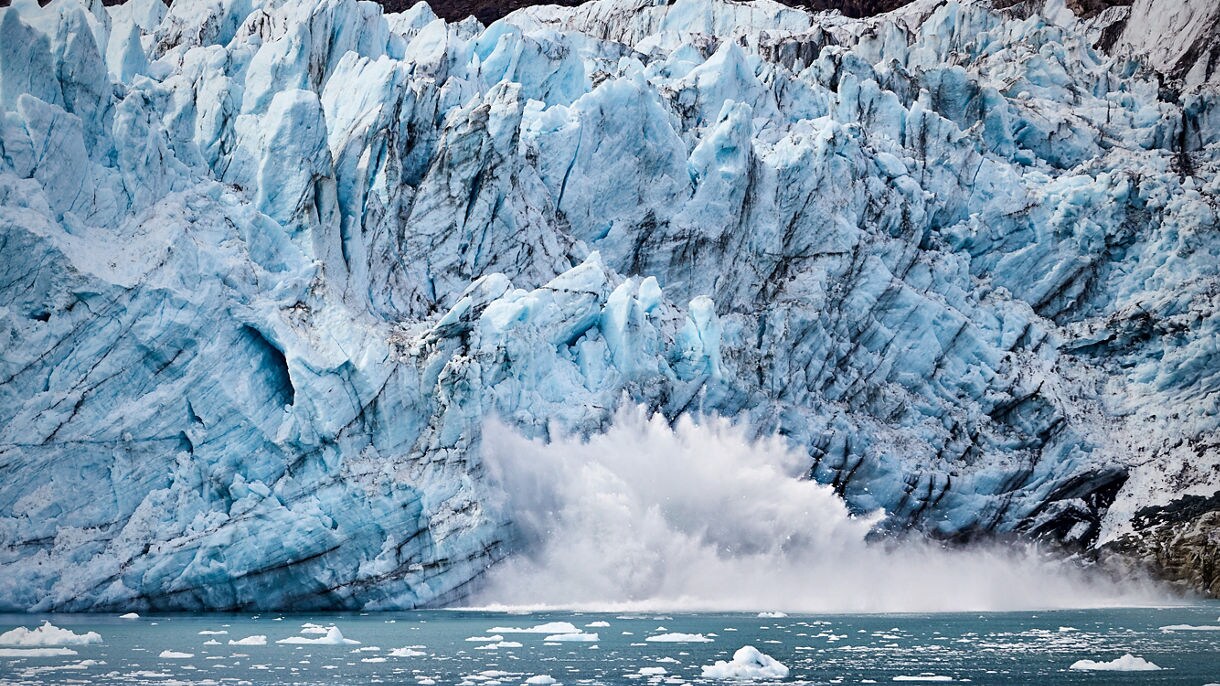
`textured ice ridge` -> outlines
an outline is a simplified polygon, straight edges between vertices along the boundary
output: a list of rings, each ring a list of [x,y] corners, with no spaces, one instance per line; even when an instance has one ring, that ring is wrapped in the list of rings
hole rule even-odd
[[[624,401],[662,412],[731,415],[808,453],[812,477],[835,486],[856,510],[886,509],[886,525],[950,537],[1016,531],[1090,544],[1125,532],[1137,507],[1217,490],[1218,345],[1217,96],[1206,82],[1173,94],[1145,62],[1092,49],[1099,23],[1080,23],[1056,0],[1025,17],[971,2],[926,0],[869,21],[806,13],[769,2],[598,0],[578,8],[531,7],[490,26],[439,21],[423,3],[397,16],[356,0],[132,1],[117,7],[58,0],[43,8],[24,0],[0,12],[0,608],[41,610],[407,607],[450,600],[507,551],[508,528],[489,511],[479,452],[481,425],[492,414],[531,436],[599,431]]]

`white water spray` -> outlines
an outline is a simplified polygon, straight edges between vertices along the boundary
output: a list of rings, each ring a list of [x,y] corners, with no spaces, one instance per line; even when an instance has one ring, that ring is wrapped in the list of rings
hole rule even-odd
[[[641,408],[620,410],[610,430],[585,440],[563,437],[548,444],[527,440],[501,424],[489,424],[484,437],[485,460],[504,500],[497,504],[519,529],[523,549],[491,571],[486,587],[472,601],[474,605],[504,608],[559,608],[613,611],[650,610],[778,610],[805,612],[1006,610],[1146,604],[1165,600],[1147,589],[1122,587],[1089,576],[1086,570],[1042,556],[1028,547],[948,550],[920,541],[886,546],[866,544],[865,536],[884,514],[854,517],[831,488],[803,478],[809,459],[789,449],[779,437],[752,441],[746,431],[721,418],[697,423],[682,417],[673,428],[660,416],[649,418]]]

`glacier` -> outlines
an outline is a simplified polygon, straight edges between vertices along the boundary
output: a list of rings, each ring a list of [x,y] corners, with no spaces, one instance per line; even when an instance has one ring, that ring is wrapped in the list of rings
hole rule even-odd
[[[1220,81],[1204,48],[1218,18],[1208,0],[1146,0],[1081,19],[1054,0],[998,8],[983,0],[926,0],[865,20],[793,9],[767,0],[596,0],[577,7],[532,6],[489,25],[440,20],[424,2],[396,15],[361,0],[135,0],[113,7],[81,0],[17,1],[0,13],[0,609],[34,611],[403,608],[458,600],[513,548],[513,525],[494,510],[480,450],[485,422],[494,419],[531,438],[602,433],[625,404],[666,416],[728,417],[809,457],[808,476],[833,487],[855,513],[886,511],[880,529],[962,541],[998,536],[1048,538],[1082,551],[1138,540],[1148,512],[1220,493],[1220,230]]]

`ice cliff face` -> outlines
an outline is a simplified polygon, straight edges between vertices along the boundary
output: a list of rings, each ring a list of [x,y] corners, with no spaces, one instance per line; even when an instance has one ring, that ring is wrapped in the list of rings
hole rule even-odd
[[[132,2],[113,8],[56,0],[45,8],[23,1],[0,13],[0,607],[42,610],[412,606],[449,600],[508,550],[506,526],[488,511],[479,449],[482,421],[493,414],[529,435],[597,432],[626,401],[663,412],[732,415],[809,453],[811,477],[834,485],[857,511],[885,508],[888,526],[959,538],[1014,531],[1089,546],[1131,534],[1137,510],[1220,491],[1220,342],[1219,120],[1213,70],[1167,89],[1158,50],[1093,50],[1101,24],[1079,22],[1056,1],[1022,15],[971,2],[927,0],[867,21],[806,13],[769,2],[601,0],[576,8],[531,7],[485,28],[472,21],[446,25],[423,4],[395,16],[356,0]],[[1209,9],[1208,2],[1139,2],[1143,5]]]

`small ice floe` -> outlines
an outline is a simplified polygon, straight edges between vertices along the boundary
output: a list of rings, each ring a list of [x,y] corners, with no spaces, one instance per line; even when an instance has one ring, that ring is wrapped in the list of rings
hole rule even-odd
[[[368,657],[366,658],[362,658],[361,661],[363,663],[383,663],[388,660],[384,657]]]
[[[476,636],[468,637],[464,640],[467,642],[481,642],[481,643],[502,641],[504,637],[498,634],[487,636]]]
[[[252,635],[240,639],[228,641],[228,645],[237,646],[263,646],[267,645],[267,637],[264,635]]]
[[[159,658],[166,659],[189,659],[194,657],[193,653],[180,652],[171,650],[163,650],[158,656]]]
[[[27,678],[32,675],[44,673],[50,673],[68,671],[81,671],[86,670],[92,666],[105,665],[106,663],[102,661],[90,660],[81,660],[81,661],[64,664],[38,666],[26,668],[22,670],[22,676]]]
[[[45,620],[42,625],[32,630],[23,626],[15,628],[0,635],[0,645],[5,646],[32,647],[52,647],[72,645],[88,645],[102,642],[102,638],[98,633],[90,631],[80,634],[56,626]]]
[[[317,638],[311,638],[300,636],[294,636],[276,641],[277,644],[302,645],[357,645],[361,642],[351,639],[345,638],[337,626],[332,625],[326,631],[325,635]]]
[[[1160,627],[1160,631],[1167,632],[1196,631],[1220,631],[1220,625],[1196,625],[1178,624],[1176,625],[1169,625]]]
[[[599,620],[585,624],[586,628],[602,628],[609,627],[610,623],[606,621],[601,621]]]
[[[198,635],[210,636],[223,635],[227,635],[229,631],[225,630],[202,630],[198,632]]]
[[[488,630],[492,634],[515,633],[554,634],[575,633],[579,633],[580,629],[568,622],[551,622],[528,627],[494,627]]]
[[[414,645],[393,649],[388,654],[388,656],[395,657],[422,657],[427,654],[421,650],[425,646],[419,645]]]
[[[576,632],[574,633],[565,633],[549,635],[544,638],[544,642],[599,642],[599,637],[597,633],[590,633]]]
[[[1086,659],[1077,661],[1069,667],[1073,670],[1106,671],[1154,671],[1162,669],[1155,664],[1142,658],[1127,653],[1122,656],[1111,661],[1101,662]]]
[[[952,682],[955,680],[952,677],[944,675],[937,675],[929,673],[923,673],[918,675],[901,675],[893,677],[893,681],[904,682]]]
[[[499,641],[497,642],[484,644],[475,647],[476,650],[494,650],[512,648],[521,648],[523,644],[513,641]]]
[[[760,618],[784,618],[789,616],[786,613],[777,611],[765,611],[761,612],[756,615]]]
[[[1078,630],[1077,628],[1068,626],[1061,626],[1058,628],[1058,632],[1061,633],[1077,632]]]
[[[710,642],[714,640],[702,634],[678,633],[675,632],[656,635],[643,639],[648,642],[663,642],[667,643],[676,642],[697,642],[701,643]]]
[[[524,683],[530,686],[553,686],[558,683],[556,680],[548,675],[536,675],[526,679]]]
[[[64,648],[0,648],[0,657],[45,657],[68,656],[74,656],[78,654],[75,650]]]
[[[641,667],[637,673],[640,676],[662,676],[668,673],[665,667]]]
[[[139,614],[134,612],[131,612],[123,614],[118,618],[132,620],[141,618]]]
[[[755,647],[746,645],[735,652],[731,661],[718,661],[712,665],[702,667],[702,677],[714,679],[780,679],[787,678],[790,670],[784,665],[770,656],[758,651]]]
[[[220,645],[222,644],[218,641],[214,639],[209,639],[202,644],[208,646]]]

